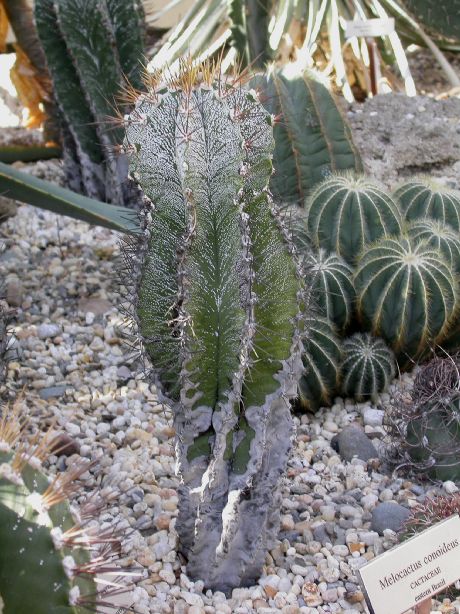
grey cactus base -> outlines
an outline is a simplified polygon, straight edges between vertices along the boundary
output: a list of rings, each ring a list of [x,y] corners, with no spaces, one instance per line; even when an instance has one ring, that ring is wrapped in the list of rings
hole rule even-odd
[[[180,511],[176,527],[190,577],[203,580],[206,587],[228,592],[235,587],[253,583],[261,573],[266,552],[277,533],[278,508],[276,494],[278,481],[285,468],[292,431],[289,400],[295,397],[297,384],[302,369],[301,354],[303,280],[268,190],[272,166],[273,137],[270,116],[258,102],[256,94],[225,80],[211,64],[195,67],[185,62],[179,77],[166,81],[161,76],[140,99],[127,121],[125,147],[130,159],[130,171],[150,201],[143,212],[144,238],[128,254],[127,264],[134,281],[134,315],[143,345],[153,365],[153,377],[158,389],[172,406],[175,415],[177,472],[180,479]]]

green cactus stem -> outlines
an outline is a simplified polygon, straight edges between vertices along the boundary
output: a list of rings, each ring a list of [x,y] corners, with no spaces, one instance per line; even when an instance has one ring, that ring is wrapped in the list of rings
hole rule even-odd
[[[226,590],[255,581],[261,571],[267,547],[276,526],[275,490],[286,463],[292,426],[288,400],[294,397],[301,368],[301,276],[267,188],[271,172],[273,140],[270,116],[257,101],[255,92],[249,92],[219,75],[219,67],[183,63],[179,76],[166,80],[161,75],[148,93],[140,97],[127,122],[125,148],[130,157],[130,171],[150,201],[143,213],[145,236],[128,259],[133,276],[135,317],[144,347],[153,365],[154,381],[173,407],[175,414],[177,469],[180,479],[180,511],[176,527],[190,576],[204,580],[206,587]]]
[[[401,222],[399,210],[395,203],[378,184],[364,176],[355,177],[350,174],[331,176],[320,184],[312,193],[306,204],[308,218],[308,228],[313,244],[330,252],[335,252],[350,264],[354,264],[365,245],[382,237],[397,234],[401,231]]]
[[[409,237],[402,236],[394,238],[384,238],[367,248],[363,253],[358,263],[355,278],[358,314],[364,326],[370,329],[373,335],[382,337],[389,343],[396,355],[400,367],[407,367],[412,359],[419,359],[445,334],[454,311],[458,294],[458,284],[452,272],[440,251],[425,243],[420,243]]]
[[[395,359],[393,353],[382,339],[376,338],[367,333],[357,333],[343,341],[343,361],[341,367],[342,393],[346,396],[352,396],[358,401],[375,400],[380,392],[386,391],[395,375]]]
[[[460,231],[460,192],[449,189],[429,177],[421,177],[402,184],[396,189],[393,196],[396,201],[400,203],[403,214],[408,222],[409,221],[429,218],[440,222],[451,227],[456,231]]]

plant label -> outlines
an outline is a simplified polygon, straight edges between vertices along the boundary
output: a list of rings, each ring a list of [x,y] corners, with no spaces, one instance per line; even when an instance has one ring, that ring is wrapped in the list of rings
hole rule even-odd
[[[395,22],[394,18],[374,18],[374,19],[346,21],[345,36],[346,38],[359,37],[378,37],[391,34],[395,29]]]
[[[371,614],[401,614],[419,603],[444,590],[460,578],[460,518],[458,514],[437,524],[377,557],[361,568],[357,573]]]

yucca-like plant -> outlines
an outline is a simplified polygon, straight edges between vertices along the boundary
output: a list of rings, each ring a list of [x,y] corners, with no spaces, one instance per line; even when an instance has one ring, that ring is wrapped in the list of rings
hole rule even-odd
[[[306,202],[308,228],[313,244],[330,252],[335,252],[350,264],[354,264],[365,245],[382,237],[400,233],[401,221],[399,209],[391,197],[387,195],[380,185],[364,176],[356,177],[350,174],[332,176],[318,185]]]
[[[119,611],[113,596],[124,591],[115,581],[112,585],[104,584],[104,592],[98,593],[97,575],[108,573],[116,580],[117,567],[114,563],[121,544],[113,527],[102,532],[88,526],[100,509],[103,500],[91,499],[81,507],[78,516],[67,498],[78,490],[77,481],[88,469],[88,463],[78,464],[71,469],[54,477],[49,477],[44,473],[43,464],[49,454],[57,452],[57,441],[48,436],[28,438],[24,435],[24,428],[27,420],[21,417],[18,403],[12,411],[4,408],[0,415],[0,600],[2,614],[32,613],[37,614],[86,614],[97,611]]]
[[[376,338],[368,333],[357,333],[343,341],[343,361],[341,367],[341,375],[342,391],[345,396],[353,396],[358,402],[370,399],[374,400],[381,392],[386,391],[395,375],[395,356],[382,339]]]
[[[335,330],[329,319],[316,315],[307,319],[308,340],[305,344],[305,351],[302,356],[304,371],[299,381],[298,390],[299,394],[298,403],[300,409],[312,412],[316,411],[322,406],[330,405],[338,389],[339,382],[340,366],[342,355],[342,346]]]
[[[133,276],[135,317],[142,342],[153,365],[154,379],[163,396],[171,403],[175,414],[177,469],[180,480],[180,511],[176,527],[190,577],[203,579],[206,587],[228,591],[237,586],[254,582],[261,572],[266,550],[276,533],[278,508],[275,495],[279,477],[285,468],[292,429],[289,399],[294,398],[302,367],[302,279],[268,190],[273,152],[272,118],[257,101],[255,93],[246,91],[239,80],[231,81],[220,75],[220,67],[208,64],[197,66],[185,61],[177,78],[152,78],[149,92],[141,96],[127,121],[125,147],[129,155],[130,171],[150,201],[143,212],[144,236],[128,257],[128,267]]]
[[[407,228],[408,233],[415,241],[424,241],[441,252],[452,270],[456,271],[460,271],[460,234],[448,225],[428,218],[424,220],[417,220],[409,224]]]
[[[304,256],[304,265],[310,279],[312,299],[317,307],[319,312],[335,325],[338,331],[343,332],[351,322],[354,312],[355,292],[353,282],[354,270],[340,257],[321,248],[317,251],[312,250]]]
[[[383,337],[391,346],[401,367],[407,366],[411,359],[417,359],[429,350],[430,344],[434,344],[446,331],[457,301],[458,291],[458,283],[445,259],[439,250],[425,243],[420,243],[409,237],[403,236],[394,238],[384,238],[368,247],[363,253],[358,263],[355,278],[355,285],[357,296],[357,311],[363,325],[371,331],[373,335]]]
[[[402,184],[396,189],[393,196],[396,201],[400,203],[403,214],[408,221],[429,218],[451,226],[455,231],[460,231],[460,192],[447,188],[429,177],[421,177]]]

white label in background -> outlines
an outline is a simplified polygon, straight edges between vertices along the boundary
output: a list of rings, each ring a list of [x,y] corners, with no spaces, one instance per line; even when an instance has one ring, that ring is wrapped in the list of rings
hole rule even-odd
[[[371,612],[375,614],[401,614],[420,602],[445,589],[460,578],[460,517],[456,515],[439,523],[377,557],[357,571]]]
[[[395,22],[394,18],[376,18],[374,19],[346,21],[345,36],[346,38],[359,37],[377,37],[391,34],[395,29]]]

